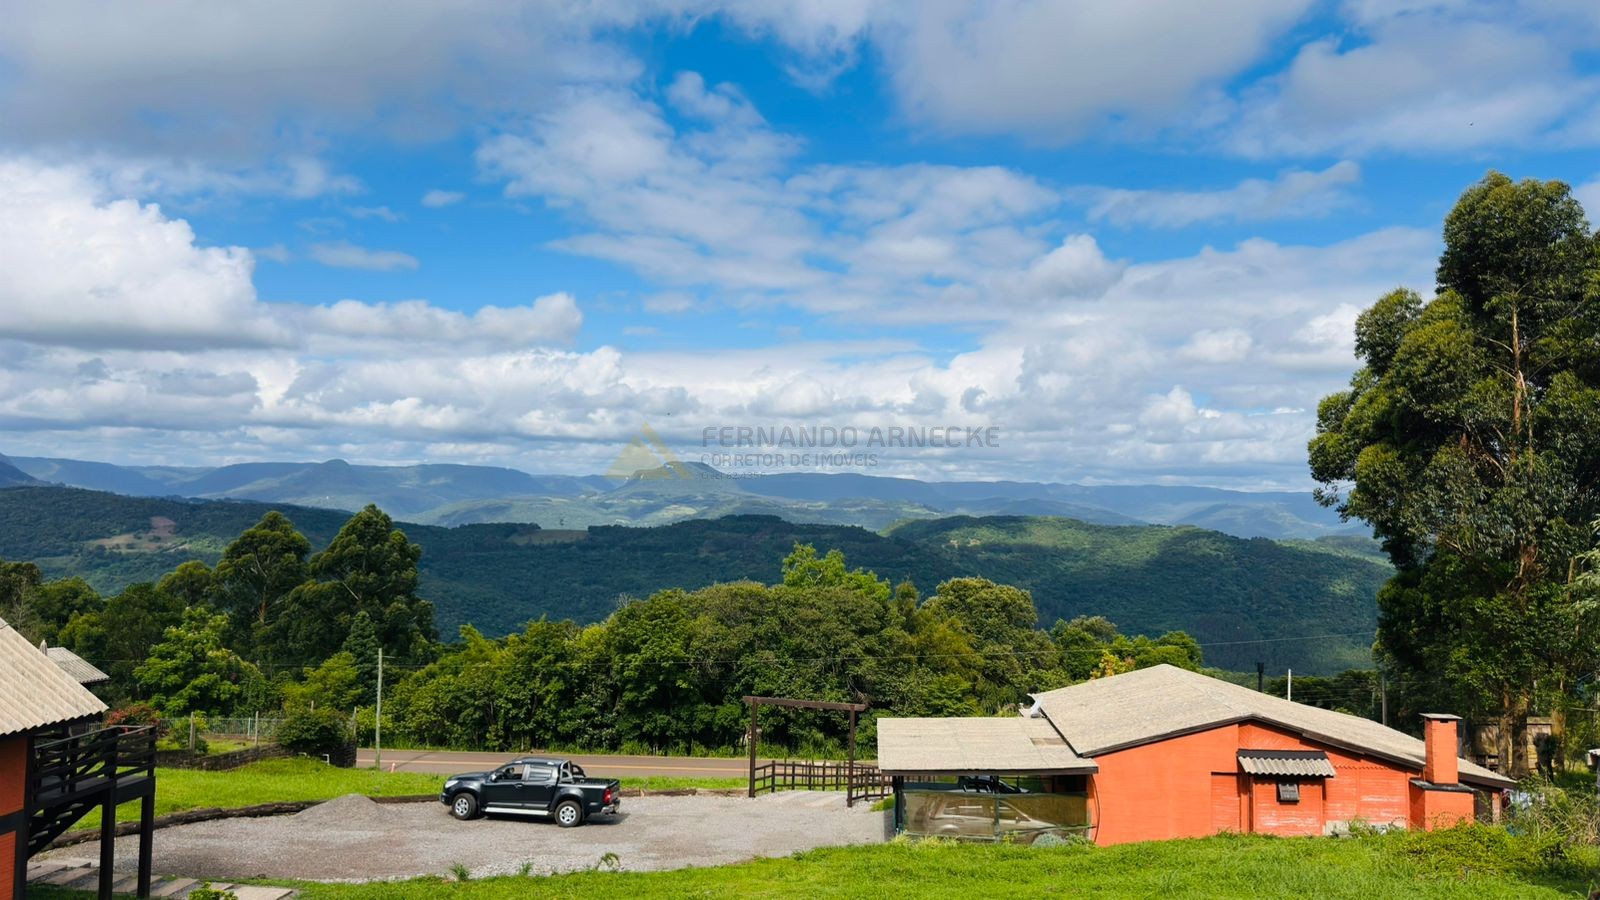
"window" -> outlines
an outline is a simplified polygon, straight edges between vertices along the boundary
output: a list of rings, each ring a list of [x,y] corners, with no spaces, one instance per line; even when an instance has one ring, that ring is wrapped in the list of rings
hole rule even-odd
[[[1299,784],[1296,782],[1285,782],[1277,782],[1277,798],[1280,803],[1297,803],[1300,799]]]

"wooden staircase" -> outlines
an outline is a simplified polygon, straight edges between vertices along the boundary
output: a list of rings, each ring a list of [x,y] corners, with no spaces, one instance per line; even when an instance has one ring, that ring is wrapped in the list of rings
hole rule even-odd
[[[116,806],[132,800],[142,800],[139,863],[133,886],[139,897],[149,896],[155,777],[155,730],[146,728],[108,728],[77,735],[66,735],[35,741],[27,785],[27,829],[26,855],[29,860],[95,808],[102,810],[100,877],[98,895],[106,899],[112,895],[111,866],[114,856]]]

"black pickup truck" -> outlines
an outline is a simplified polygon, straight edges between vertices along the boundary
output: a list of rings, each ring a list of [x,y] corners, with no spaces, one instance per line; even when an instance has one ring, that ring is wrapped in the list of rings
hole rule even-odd
[[[619,781],[586,777],[581,767],[565,758],[522,757],[489,772],[468,773],[449,777],[439,797],[457,819],[469,820],[483,813],[499,813],[551,817],[562,827],[580,826],[589,816],[602,813],[616,814],[620,803],[620,785]]]

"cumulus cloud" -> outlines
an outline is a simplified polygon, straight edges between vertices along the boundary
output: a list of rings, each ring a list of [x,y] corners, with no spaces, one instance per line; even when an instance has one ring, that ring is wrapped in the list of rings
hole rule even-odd
[[[55,233],[79,253],[78,265],[42,272],[100,272],[101,284],[138,288],[137,265],[171,270],[143,283],[187,286],[182,307],[157,302],[173,291],[119,295],[123,302],[94,305],[36,272],[7,287],[5,340],[0,340],[0,425],[9,430],[7,451],[125,458],[129,439],[150,447],[182,447],[187,461],[298,455],[419,460],[444,447],[457,459],[563,471],[601,471],[642,422],[650,422],[675,448],[692,454],[705,424],[757,422],[869,426],[936,422],[1002,429],[1002,446],[980,453],[888,454],[880,471],[931,477],[1128,478],[1186,477],[1221,482],[1300,484],[1315,400],[1341,385],[1355,364],[1348,334],[1356,312],[1397,283],[1426,285],[1438,243],[1434,234],[1391,228],[1320,248],[1255,240],[1159,262],[1111,262],[1087,234],[1029,243],[1026,252],[996,255],[965,281],[976,304],[1031,302],[1029,314],[1002,318],[955,355],[932,353],[913,340],[802,341],[720,350],[561,349],[583,325],[573,297],[554,293],[523,304],[456,312],[418,301],[310,306],[261,302],[249,287],[248,251],[198,248],[187,228],[150,206],[107,198],[79,176],[35,166],[12,178],[32,190],[7,190],[6,222],[56,220]],[[843,182],[870,190],[801,191],[831,198],[830,212],[863,233],[916,215],[957,231],[1017,227],[1005,219],[1033,215],[1032,186],[1019,182],[1011,199],[982,202],[964,179],[924,171],[893,193],[863,171],[850,171]],[[55,252],[8,224],[0,226],[0,253],[7,266]],[[892,279],[889,268],[837,273],[839,285]],[[670,311],[693,296],[667,294],[655,308]],[[254,342],[235,337],[252,321],[264,330]],[[139,252],[89,229],[107,224],[116,235]],[[85,267],[82,248],[107,248]],[[975,183],[1004,184],[979,171]],[[879,297],[891,309],[910,301]]]
[[[1572,5],[1533,2],[1502,4],[1465,2],[1400,4],[1354,3],[1342,7],[1351,29],[1345,36],[1319,37],[1304,45],[1285,69],[1246,89],[1221,141],[1229,150],[1256,156],[1448,151],[1577,139],[1562,133],[1571,117],[1589,112],[1600,95],[1600,80],[1576,73],[1573,56],[1590,48],[1600,32],[1591,14],[1586,21]]]
[[[1282,33],[1310,7],[1309,0],[1238,0],[1201,4],[1172,0],[1131,4],[1107,0],[1060,4],[1015,0],[981,3],[946,0],[906,7],[871,33],[885,54],[897,96],[909,114],[947,132],[1020,134],[1053,141],[1079,137],[1092,127],[1118,121],[1149,128],[1169,123],[1190,102],[1255,63],[1271,39]]]
[[[456,204],[465,199],[465,194],[461,192],[438,189],[431,189],[422,196],[420,202],[426,208],[440,208]]]
[[[315,243],[308,250],[309,257],[319,263],[330,267],[362,269],[374,271],[416,270],[420,264],[415,257],[399,251],[370,249],[358,246],[345,241]]]
[[[108,197],[86,172],[15,160],[0,160],[0,295],[0,334],[16,339],[96,345],[189,346],[202,345],[284,345],[293,339],[292,333],[258,304],[252,282],[253,258],[244,248],[200,248],[187,222],[164,218],[158,206]]]
[[[1314,217],[1325,215],[1352,202],[1346,189],[1361,180],[1358,164],[1343,160],[1322,171],[1287,170],[1271,180],[1247,179],[1228,189],[1205,191],[1089,188],[1077,190],[1076,196],[1087,203],[1090,221],[1106,221],[1118,226],[1183,227],[1203,222],[1224,221],[1244,222],[1271,219]]]
[[[462,112],[503,109],[536,100],[571,35],[579,37],[591,18],[572,18],[556,3],[471,0],[445,8],[424,0],[361,0],[337,4],[248,0],[223,7],[200,0],[119,7],[112,16],[91,0],[66,0],[8,8],[8,27],[0,31],[0,55],[8,74],[0,89],[0,112],[12,135],[50,143],[93,142],[109,146],[201,150],[219,157],[258,152],[320,132],[375,128],[398,138],[428,136],[458,126]]]
[[[552,294],[518,307],[486,306],[471,315],[439,308],[422,301],[371,305],[349,300],[321,308],[259,300],[253,282],[255,253],[242,247],[202,247],[187,222],[166,216],[159,206],[119,197],[104,179],[81,167],[54,166],[23,158],[0,159],[0,272],[0,340],[47,346],[205,352],[254,347],[293,348],[331,339],[407,340],[420,351],[433,342],[476,341],[511,347],[566,342],[583,320],[574,299],[568,294]],[[415,268],[414,258],[325,243],[311,247],[313,257],[330,264]],[[267,257],[288,259],[283,248],[266,248]]]

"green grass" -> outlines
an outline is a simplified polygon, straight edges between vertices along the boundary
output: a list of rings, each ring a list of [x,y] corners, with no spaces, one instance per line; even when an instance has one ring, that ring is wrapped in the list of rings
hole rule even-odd
[[[430,900],[437,897],[464,900],[510,900],[525,897],[827,897],[836,898],[906,896],[942,898],[1066,896],[1104,898],[1348,898],[1360,900],[1581,897],[1600,880],[1600,852],[1584,847],[1566,862],[1502,862],[1497,858],[1474,857],[1471,847],[1497,847],[1505,838],[1482,828],[1445,836],[1399,834],[1348,839],[1229,836],[1098,848],[1084,845],[1047,848],[898,841],[884,845],[816,850],[781,859],[765,859],[737,865],[646,873],[592,871],[549,877],[513,876],[457,881],[439,877],[363,884],[294,883],[305,900]],[[64,898],[88,895],[57,891],[39,893],[42,898]]]
[[[231,770],[215,772],[168,768],[157,769],[156,815],[206,807],[235,808],[274,802],[324,800],[352,793],[374,796],[399,796],[436,793],[443,784],[443,775],[336,768],[318,760],[300,758],[264,760]],[[137,819],[138,803],[129,803],[118,808],[118,820]],[[99,815],[96,811],[78,822],[75,828],[99,827]]]

